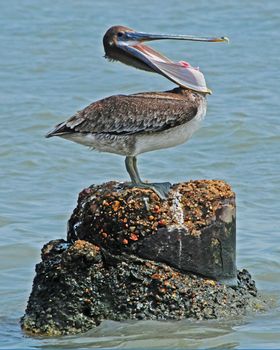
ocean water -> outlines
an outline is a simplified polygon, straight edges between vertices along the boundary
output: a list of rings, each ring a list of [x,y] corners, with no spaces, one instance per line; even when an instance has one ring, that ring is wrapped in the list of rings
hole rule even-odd
[[[280,178],[280,154],[279,41],[280,4],[278,0],[263,1],[257,0],[235,1],[207,0],[162,2],[158,0],[90,1],[11,0],[0,2],[1,43],[0,66],[0,121],[1,125],[0,170],[1,177],[0,238],[0,349],[7,349],[174,348],[217,348],[230,349],[253,348],[271,349],[280,348],[280,315],[279,302],[280,280],[280,222],[279,218]],[[65,238],[67,220],[75,206],[78,192],[93,183],[101,183],[112,179],[127,180],[123,157],[96,153],[81,146],[58,138],[46,140],[43,135],[56,124],[97,99],[115,94],[166,90],[174,87],[171,82],[159,76],[107,61],[103,57],[102,37],[108,26],[122,24],[141,31],[206,35],[227,35],[231,44],[162,41],[151,45],[172,59],[188,61],[202,70],[213,93],[208,99],[208,112],[203,126],[187,144],[175,148],[145,154],[139,157],[139,169],[144,179],[176,182],[202,178],[223,179],[231,184],[237,196],[237,258],[238,268],[249,268],[261,293],[275,305],[267,312],[249,315],[229,321],[131,322],[120,323],[108,321],[85,334],[58,338],[32,338],[21,333],[18,319],[23,315],[34,277],[34,266],[40,259],[40,250],[43,244],[52,239]]]

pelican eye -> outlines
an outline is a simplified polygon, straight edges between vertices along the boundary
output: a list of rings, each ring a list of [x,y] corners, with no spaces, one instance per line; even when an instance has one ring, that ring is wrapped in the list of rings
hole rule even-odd
[[[124,33],[122,32],[118,32],[117,35],[119,38],[124,36]]]

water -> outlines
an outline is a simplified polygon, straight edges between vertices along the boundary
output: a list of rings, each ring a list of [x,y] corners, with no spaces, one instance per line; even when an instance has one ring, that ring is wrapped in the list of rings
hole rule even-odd
[[[145,0],[139,1],[82,1],[15,0],[0,2],[1,44],[0,67],[1,135],[1,198],[0,221],[1,232],[0,251],[0,341],[2,349],[89,348],[275,348],[280,347],[280,312],[279,308],[280,274],[279,222],[280,172],[279,144],[280,138],[278,77],[279,63],[279,30],[280,4],[278,0],[264,1],[253,0],[224,2],[220,0],[174,1],[166,2]],[[263,314],[251,315],[228,322],[129,322],[125,323],[107,322],[84,335],[48,339],[26,337],[21,332],[18,322],[24,311],[34,275],[34,265],[39,261],[41,245],[52,239],[65,237],[67,220],[75,205],[78,192],[88,185],[114,179],[120,180],[127,179],[123,159],[118,156],[91,152],[79,145],[59,139],[44,140],[43,135],[56,124],[93,101],[111,94],[170,89],[174,85],[162,77],[135,70],[116,63],[109,63],[103,58],[102,37],[106,29],[113,24],[123,24],[142,31],[180,33],[203,35],[228,35],[231,40],[230,45],[205,43],[169,42],[153,43],[154,47],[173,59],[186,60],[201,67],[214,94],[209,97],[208,113],[203,127],[188,144],[172,149],[145,154],[139,158],[140,171],[144,179],[173,182],[202,178],[219,178],[230,182],[237,194],[238,214],[238,266],[248,268],[256,279],[258,287],[266,297],[274,301],[276,307]]]

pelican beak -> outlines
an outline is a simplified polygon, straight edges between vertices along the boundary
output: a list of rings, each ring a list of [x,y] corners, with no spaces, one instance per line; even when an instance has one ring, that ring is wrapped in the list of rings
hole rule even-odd
[[[126,34],[126,38],[132,41],[141,42],[159,40],[186,40],[190,41],[211,42],[229,42],[229,39],[226,37],[199,37],[188,35],[180,35],[158,34],[151,34],[139,32],[127,32]]]
[[[187,35],[148,34],[146,33],[131,31],[127,31],[123,37],[118,42],[118,48],[122,49],[125,53],[124,59],[123,57],[121,61],[132,66],[142,69],[155,72],[164,76],[179,86],[191,89],[195,91],[206,93],[211,93],[211,92],[206,85],[205,78],[198,68],[194,68],[188,62],[174,62],[152,48],[142,43],[146,41],[161,40],[165,40],[169,39],[174,40],[182,40],[208,42],[229,42],[228,38],[224,37],[198,37]]]

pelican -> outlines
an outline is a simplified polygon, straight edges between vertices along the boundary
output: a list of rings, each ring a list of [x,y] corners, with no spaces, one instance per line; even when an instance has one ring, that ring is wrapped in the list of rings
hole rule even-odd
[[[171,184],[167,182],[161,183],[144,183],[141,179],[137,167],[137,156],[142,153],[176,146],[186,142],[199,127],[206,113],[206,95],[212,92],[207,87],[204,77],[198,68],[193,67],[187,62],[174,62],[143,43],[148,41],[169,39],[208,42],[228,42],[227,37],[198,37],[187,35],[148,34],[122,26],[113,26],[107,30],[103,38],[105,57],[111,61],[118,61],[145,71],[157,73],[170,80],[178,86],[172,90],[161,92],[144,92],[128,95],[116,95],[94,102],[64,122],[57,125],[46,137],[58,136],[102,152],[109,152],[125,156],[125,164],[133,187],[151,188],[163,199],[167,197]]]

